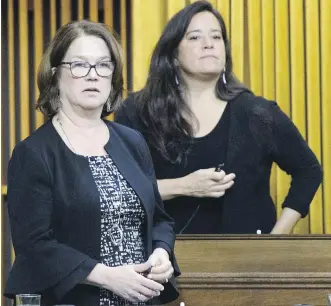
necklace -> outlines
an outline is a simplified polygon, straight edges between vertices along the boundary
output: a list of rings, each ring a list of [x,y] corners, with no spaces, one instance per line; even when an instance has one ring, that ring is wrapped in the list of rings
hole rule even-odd
[[[108,233],[112,242],[115,246],[120,246],[118,247],[123,248],[122,241],[123,243],[124,236],[124,232],[121,221],[122,219],[123,200],[123,196],[122,187],[120,183],[119,172],[117,168],[115,168],[116,170],[116,179],[119,191],[120,197],[120,202],[119,206],[120,208],[118,211],[118,219],[117,223],[113,222],[111,222],[112,226],[109,228]],[[57,117],[57,122],[58,122],[65,137],[68,143],[75,154],[77,154],[77,153],[63,127],[63,125],[59,117]],[[108,215],[112,220],[112,215],[104,212],[104,214]],[[114,201],[112,201],[113,205],[114,209],[115,208]]]
[[[57,122],[58,122],[65,137],[72,150],[76,155],[77,153],[74,147],[70,141],[70,140],[63,127],[63,125],[59,117],[57,117]]]
[[[120,195],[120,205],[119,203],[120,208],[118,211],[118,219],[117,223],[113,222],[111,222],[112,226],[109,228],[108,233],[112,242],[115,246],[119,246],[122,251],[123,246],[122,244],[124,237],[124,232],[121,221],[123,216],[122,211],[123,207],[122,202],[123,204],[123,196],[122,187],[120,183],[119,174],[119,172],[117,168],[116,169],[117,183]],[[108,213],[104,213],[107,215],[112,219],[112,215]],[[114,207],[115,209],[114,201],[112,201]]]

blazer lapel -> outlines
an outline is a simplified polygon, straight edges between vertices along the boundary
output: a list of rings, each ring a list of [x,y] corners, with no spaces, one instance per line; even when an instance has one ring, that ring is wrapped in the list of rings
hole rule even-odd
[[[146,213],[150,211],[150,205],[147,204],[151,202],[150,194],[154,194],[152,189],[152,185],[139,167],[138,162],[133,159],[132,154],[127,147],[123,142],[120,137],[109,124],[106,125],[109,127],[110,135],[110,141],[106,144],[105,148],[107,152],[110,156],[116,165],[120,172],[134,190],[140,199],[145,209]],[[151,192],[146,192],[146,186],[151,188]]]

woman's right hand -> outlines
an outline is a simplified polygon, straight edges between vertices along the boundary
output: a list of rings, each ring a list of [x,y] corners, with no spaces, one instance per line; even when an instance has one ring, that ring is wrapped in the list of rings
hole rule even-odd
[[[208,169],[201,169],[194,172],[182,178],[182,182],[184,191],[184,195],[194,197],[208,197],[217,198],[222,196],[225,194],[226,190],[232,187],[234,183],[235,173],[226,174],[224,171],[216,172],[214,167]]]
[[[104,288],[111,291],[117,295],[131,302],[143,302],[147,301],[156,296],[160,295],[160,291],[164,290],[164,286],[139,274],[146,271],[150,269],[150,264],[146,262],[141,264],[113,267],[107,267],[105,275],[105,281],[103,284]]]

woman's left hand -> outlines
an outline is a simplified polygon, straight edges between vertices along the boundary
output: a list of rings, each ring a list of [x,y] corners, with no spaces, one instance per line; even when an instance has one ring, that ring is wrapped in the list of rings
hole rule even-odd
[[[154,250],[154,251],[150,256],[148,260],[148,261],[151,265],[151,270],[147,276],[147,278],[148,278],[160,283],[166,283],[171,277],[174,271],[174,270],[170,261],[168,252],[164,249],[162,248],[158,248]]]

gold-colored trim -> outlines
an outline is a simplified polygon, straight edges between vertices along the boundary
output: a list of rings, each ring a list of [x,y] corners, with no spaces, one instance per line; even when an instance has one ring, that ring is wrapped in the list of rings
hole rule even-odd
[[[50,32],[51,40],[55,35],[57,30],[56,21],[56,13],[57,15],[56,6],[56,0],[50,0]]]
[[[2,196],[7,195],[7,185],[2,185],[1,188],[1,194],[4,195]]]
[[[41,26],[43,23],[43,5],[42,0],[34,0],[34,56],[34,63],[35,81],[34,79],[35,85],[35,93],[36,101],[33,101],[35,104],[39,95],[39,92],[37,84],[37,76],[39,64],[43,55],[43,26]],[[35,129],[41,126],[44,122],[44,116],[40,111],[36,111]]]
[[[128,86],[127,81],[127,38],[126,19],[126,0],[121,0],[120,5],[120,28],[121,42],[123,50],[123,73],[124,87],[126,90]],[[127,92],[128,91],[124,90],[124,98],[128,97],[127,96]]]
[[[78,20],[83,20],[84,18],[84,9],[83,0],[78,0]]]
[[[98,21],[98,0],[90,0],[89,3],[89,16],[91,21],[99,22]]]
[[[16,134],[15,117],[15,67],[14,62],[15,64],[14,47],[14,21],[13,2],[9,0],[8,5],[8,68],[9,96],[9,148],[10,154],[14,148],[16,143],[16,139],[15,134]]]
[[[61,25],[64,25],[70,22],[71,20],[71,1],[65,0],[61,0]]]
[[[30,135],[30,118],[29,83],[29,60],[28,62],[29,54],[28,41],[29,37],[28,32],[28,2],[25,0],[20,0],[19,3],[19,53],[20,59],[19,63],[20,67],[19,71],[20,73],[20,80],[19,84],[20,88],[20,121],[21,141]]]

